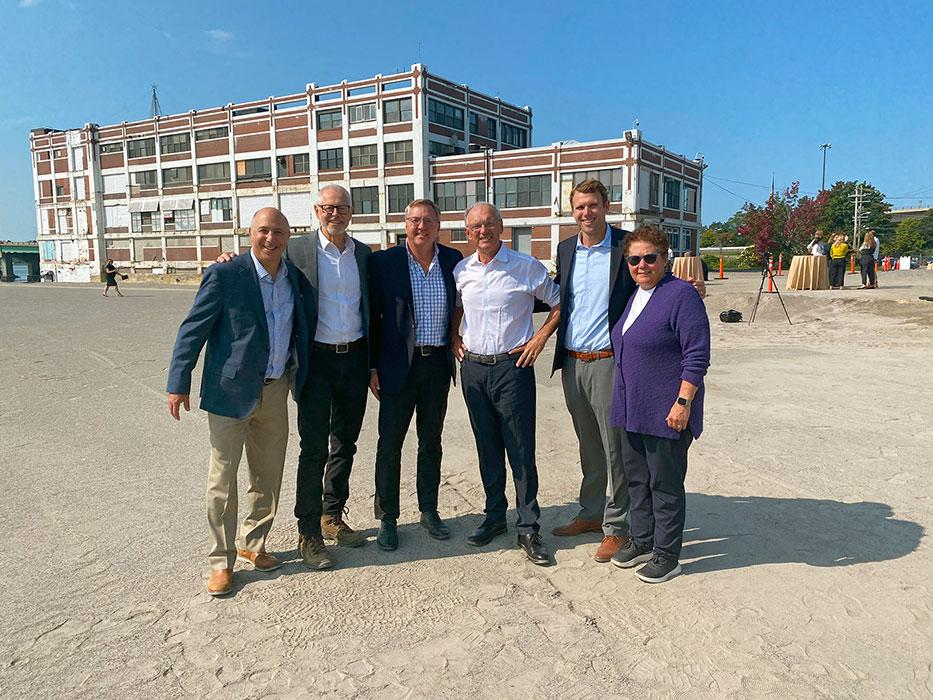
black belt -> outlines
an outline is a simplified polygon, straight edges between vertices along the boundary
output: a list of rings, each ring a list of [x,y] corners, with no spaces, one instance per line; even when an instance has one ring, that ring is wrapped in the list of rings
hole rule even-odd
[[[499,362],[501,362],[513,360],[518,357],[521,353],[505,353],[486,355],[470,352],[464,352],[464,359],[477,363],[487,365],[493,365]]]
[[[414,346],[414,355],[417,356],[419,355],[423,357],[429,356],[435,352],[447,350],[447,345],[432,346],[430,345]]]
[[[268,385],[276,381],[282,377],[270,378],[272,377],[268,377],[264,378],[263,383],[264,385]]]
[[[344,354],[348,353],[350,349],[358,348],[363,346],[366,338],[361,338],[347,343],[331,344],[323,343],[316,341],[313,342],[313,347],[316,349],[332,351],[337,354]]]

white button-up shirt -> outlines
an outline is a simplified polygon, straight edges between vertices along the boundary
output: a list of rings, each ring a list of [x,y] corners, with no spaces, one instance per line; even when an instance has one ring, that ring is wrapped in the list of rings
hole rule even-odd
[[[498,252],[488,264],[480,263],[477,252],[458,263],[453,272],[458,296],[456,303],[464,309],[463,340],[468,351],[487,355],[505,353],[529,341],[534,333],[532,312],[535,298],[553,307],[559,304],[559,288],[549,276],[543,264],[533,257],[513,250],[502,243]]]
[[[257,273],[266,318],[270,347],[265,377],[272,379],[279,378],[284,372],[290,359],[291,342],[294,311],[294,297],[286,265],[281,263],[274,280],[250,249],[251,256]]]
[[[318,253],[317,260],[319,305],[317,326],[314,341],[330,344],[341,344],[355,341],[363,336],[361,302],[361,285],[359,269],[355,257],[355,241],[349,237],[342,252],[318,230]]]

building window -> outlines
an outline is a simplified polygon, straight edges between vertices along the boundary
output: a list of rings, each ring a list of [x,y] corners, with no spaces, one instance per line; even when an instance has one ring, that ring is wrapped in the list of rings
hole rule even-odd
[[[494,180],[494,197],[496,206],[500,208],[533,207],[538,206],[548,206],[550,202],[551,178],[547,175],[536,176],[501,178]]]
[[[137,190],[149,190],[158,188],[157,175],[157,171],[153,170],[141,171],[131,173],[131,181]]]
[[[310,174],[310,156],[306,153],[301,154],[295,154],[293,157],[293,167],[295,175]]]
[[[230,197],[223,198],[214,198],[200,201],[200,219],[202,223],[208,222],[213,223],[227,222],[232,221],[232,201]]]
[[[654,207],[659,207],[660,174],[651,172],[649,179],[649,206]]]
[[[375,103],[365,103],[367,104],[351,105],[348,108],[348,116],[350,124],[372,121],[376,120],[376,107]]]
[[[527,147],[527,132],[526,130],[503,122],[501,131],[502,137],[502,142],[519,148],[523,148]]]
[[[414,200],[414,187],[412,183],[387,186],[388,208],[388,213],[395,213],[404,212],[409,203]]]
[[[451,243],[464,243],[468,242],[466,233],[465,228],[455,228],[450,230],[450,239]]]
[[[692,238],[692,231],[688,229],[684,228],[681,235],[681,242],[684,251],[693,251]]]
[[[680,250],[680,239],[679,228],[677,227],[664,226],[663,230],[669,241],[671,250],[678,251]]]
[[[464,130],[464,110],[431,98],[429,101],[429,121],[438,124],[459,130]]]
[[[390,142],[385,142],[385,164],[396,163],[409,163],[413,162],[413,142],[409,140],[408,141]]]
[[[434,200],[441,211],[455,211],[462,212],[477,202],[485,200],[483,180],[471,180],[469,181],[462,181],[435,183],[434,190]]]
[[[343,170],[343,148],[334,148],[332,149],[322,149],[318,151],[318,167],[320,171],[329,170]]]
[[[187,230],[195,230],[196,226],[195,214],[193,209],[187,209],[183,210],[174,210],[173,213],[174,222],[176,231]]]
[[[198,141],[226,138],[228,137],[229,130],[227,126],[220,127],[215,127],[199,130],[195,132],[195,140]]]
[[[100,144],[100,154],[121,153],[123,150],[123,142],[116,142],[114,143],[106,143]]]
[[[191,186],[192,182],[192,170],[189,165],[184,167],[166,168],[162,170],[163,183],[163,187]]]
[[[271,158],[260,158],[240,161],[236,161],[237,181],[262,180],[271,180],[272,176],[271,162]]]
[[[378,163],[378,153],[376,144],[368,144],[370,145],[354,146],[350,146],[350,167],[365,167],[376,166]]]
[[[56,196],[61,197],[65,195],[65,186],[56,184],[55,187],[55,192]]]
[[[199,183],[224,182],[229,182],[230,178],[229,162],[216,163],[201,165],[198,166],[198,177]]]
[[[378,187],[374,186],[364,187],[351,188],[351,193],[352,209],[354,214],[375,214],[379,213],[378,193]]]
[[[341,110],[332,110],[328,111],[320,112],[317,115],[317,129],[322,130],[341,128],[342,124],[342,114]]]
[[[445,144],[434,141],[429,141],[429,154],[433,156],[438,156],[457,155],[464,154],[464,149],[461,147],[448,144]]]
[[[37,151],[36,154],[36,161],[39,162],[45,160],[49,160],[49,151]],[[122,149],[122,143],[121,145],[121,151]]]
[[[141,139],[131,140],[127,141],[127,154],[128,158],[134,158],[155,156],[155,138],[145,138]]]
[[[664,207],[679,210],[681,203],[681,197],[680,193],[681,185],[680,181],[666,177],[664,179]]]
[[[484,137],[495,141],[497,137],[497,122],[494,118],[472,112],[470,114],[470,133],[476,135]]]
[[[384,123],[390,123],[407,122],[412,120],[412,107],[410,98],[403,98],[405,99],[391,100],[383,102],[383,113]]]
[[[184,152],[190,151],[190,135],[187,133],[160,136],[161,153],[166,154]]]
[[[573,185],[575,186],[587,179],[594,179],[600,181],[606,188],[609,194],[609,198],[611,202],[617,202],[622,200],[622,176],[623,172],[621,168],[615,169],[577,172],[573,174]]]
[[[162,222],[160,212],[131,212],[131,231],[134,233],[162,231]]]
[[[532,228],[528,227],[513,227],[511,231],[511,246],[514,250],[531,256],[531,248]]]
[[[692,213],[697,213],[697,187],[685,184],[683,185],[684,198],[684,211]]]
[[[53,153],[53,157],[56,159],[65,158],[66,154],[65,149],[54,149]]]

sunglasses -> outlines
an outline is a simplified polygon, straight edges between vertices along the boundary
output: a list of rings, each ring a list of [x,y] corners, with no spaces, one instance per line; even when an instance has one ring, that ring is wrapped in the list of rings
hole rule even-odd
[[[656,263],[660,255],[656,253],[651,253],[643,256],[633,255],[627,257],[626,259],[629,265],[634,267],[640,264],[643,259],[646,264],[652,265]]]

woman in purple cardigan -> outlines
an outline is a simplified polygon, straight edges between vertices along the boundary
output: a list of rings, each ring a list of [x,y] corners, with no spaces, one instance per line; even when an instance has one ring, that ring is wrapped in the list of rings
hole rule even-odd
[[[626,236],[622,246],[630,272],[639,287],[611,332],[617,368],[611,416],[612,423],[621,428],[622,459],[630,496],[631,540],[614,555],[611,562],[626,569],[647,562],[635,573],[641,580],[651,583],[663,582],[682,572],[679,562],[685,518],[685,481],[688,447],[701,434],[703,413],[703,380],[710,363],[710,329],[705,307],[694,286],[665,272],[669,249],[668,239],[657,227],[643,226]]]

